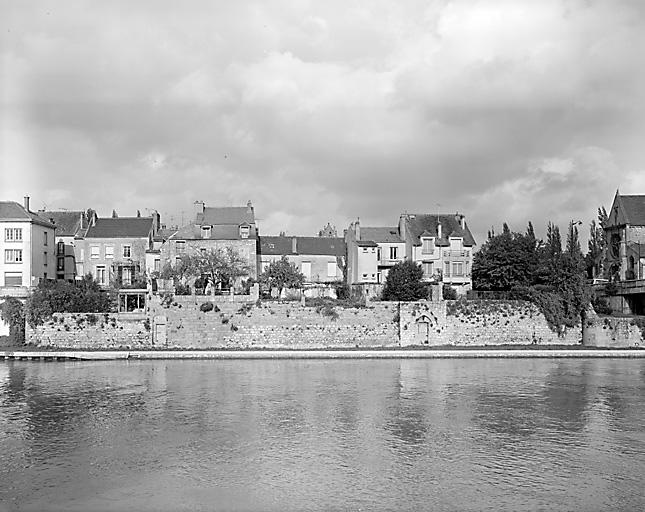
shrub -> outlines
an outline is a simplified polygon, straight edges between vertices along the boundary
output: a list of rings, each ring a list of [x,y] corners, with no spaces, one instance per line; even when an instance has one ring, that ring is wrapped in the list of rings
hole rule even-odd
[[[428,285],[422,282],[423,272],[421,266],[411,261],[407,260],[397,264],[389,271],[383,292],[383,300],[390,301],[414,301],[427,298],[428,294]]]
[[[214,309],[214,305],[210,302],[205,302],[200,305],[200,311],[205,312],[211,311]]]
[[[12,298],[6,298],[0,307],[0,318],[9,325],[10,338],[14,341],[20,342],[24,342],[25,338],[25,309],[22,302],[16,298],[10,297]]]
[[[188,285],[181,283],[177,283],[175,286],[175,294],[184,296],[186,295],[190,295],[191,293],[190,287]]]
[[[446,300],[457,300],[458,297],[457,290],[450,285],[448,284],[444,284],[443,287],[443,298]]]
[[[350,289],[349,285],[343,283],[336,286],[336,295],[339,300],[346,300],[350,298]]]
[[[612,309],[609,303],[606,299],[602,297],[596,296],[592,301],[592,306],[594,310],[597,314],[607,315],[611,315]]]

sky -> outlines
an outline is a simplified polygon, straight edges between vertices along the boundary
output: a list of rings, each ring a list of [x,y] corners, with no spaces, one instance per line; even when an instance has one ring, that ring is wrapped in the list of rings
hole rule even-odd
[[[640,0],[334,0],[316,1],[116,0],[0,1],[0,201],[31,197],[32,209],[94,209],[102,216],[128,216],[158,210],[167,225],[191,220],[194,200],[210,206],[240,206],[252,200],[261,234],[315,235],[329,221],[341,232],[357,217],[363,226],[395,226],[401,213],[463,213],[480,246],[490,228],[507,222],[513,230],[523,231],[531,219],[539,236],[549,220],[562,226],[581,219],[586,227],[600,206],[610,207],[617,188],[623,194],[645,194],[645,3]]]

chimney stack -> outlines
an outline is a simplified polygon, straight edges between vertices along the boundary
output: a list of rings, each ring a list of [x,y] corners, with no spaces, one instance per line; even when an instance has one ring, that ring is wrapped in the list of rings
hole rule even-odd
[[[30,198],[27,194],[25,197],[24,195],[24,206],[25,210],[30,211]]]
[[[462,230],[463,228],[464,230],[466,226],[465,219],[465,215],[462,214],[460,218],[460,222]]]
[[[195,201],[194,204],[194,210],[195,216],[199,215],[204,213],[204,202],[202,201]]]
[[[253,206],[251,201],[249,200],[247,203],[247,210],[249,214],[252,214],[253,212]]]
[[[356,240],[359,241],[361,240],[360,225],[360,220],[358,217],[354,225],[355,229],[355,232]]]
[[[442,226],[440,222],[441,221],[438,221],[437,226],[437,238],[440,239],[442,238]]]
[[[293,236],[295,237],[292,237],[292,253],[297,254],[297,237]]]

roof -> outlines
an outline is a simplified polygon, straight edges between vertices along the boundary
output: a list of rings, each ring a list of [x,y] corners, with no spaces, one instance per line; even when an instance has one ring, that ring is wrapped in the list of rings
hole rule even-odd
[[[156,241],[164,241],[171,237],[172,235],[178,231],[178,229],[176,228],[162,228],[157,230],[157,232],[154,237],[155,242]]]
[[[203,213],[197,214],[196,224],[225,225],[240,225],[244,223],[255,224],[254,212],[252,207],[245,206],[243,207],[205,207]]]
[[[338,237],[312,237],[290,236],[262,236],[260,239],[260,254],[265,255],[316,255],[343,256],[346,251],[345,243],[343,239]],[[293,241],[295,238],[296,252],[293,251]]]
[[[209,239],[214,240],[236,240],[243,239],[240,235],[239,224],[234,224],[228,225],[224,224],[212,225]],[[190,240],[203,239],[201,227],[200,225],[189,225],[181,228],[169,237],[174,240]],[[256,231],[254,226],[251,226],[249,233],[248,239],[256,239]]]
[[[54,225],[45,219],[33,212],[27,210],[19,203],[12,201],[0,201],[0,220],[7,221],[29,221],[42,226],[54,228]]]
[[[360,236],[362,241],[371,241],[379,243],[404,243],[404,242],[399,235],[398,231],[398,227],[360,227]]]
[[[53,220],[56,227],[56,236],[75,236],[81,227],[81,217],[85,215],[85,212],[81,211],[46,211],[42,210],[38,212],[40,216],[48,220]]]
[[[637,226],[645,226],[645,195],[618,195],[617,197],[622,205],[626,221],[626,224]]]
[[[153,226],[153,219],[150,217],[120,217],[118,218],[98,218],[94,226],[91,226],[88,230],[86,238],[147,238],[152,230]]]
[[[435,244],[441,246],[449,246],[449,237],[462,237],[465,246],[474,246],[476,243],[466,223],[464,230],[461,226],[461,216],[457,214],[406,214],[405,221],[414,245],[421,245],[420,236],[424,236],[435,237]],[[437,226],[440,221],[442,228],[442,238],[437,238]]]

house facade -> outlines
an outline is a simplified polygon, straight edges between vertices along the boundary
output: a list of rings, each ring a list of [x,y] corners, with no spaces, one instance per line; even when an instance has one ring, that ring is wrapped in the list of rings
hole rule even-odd
[[[337,283],[343,282],[344,278],[343,268],[345,264],[346,249],[344,239],[337,237],[312,237],[290,236],[260,236],[260,273],[264,271],[270,263],[277,261],[285,257],[301,271],[305,278],[305,285],[313,285]]]
[[[83,276],[77,276],[75,248],[76,247],[75,238],[83,238],[91,223],[88,220],[87,213],[83,211],[71,211],[65,210],[61,211],[39,210],[38,215],[43,218],[50,221],[55,225],[56,261],[56,279],[72,281]]]
[[[30,288],[35,286],[42,280],[56,278],[56,262],[55,225],[29,209],[29,197],[25,197],[23,205],[12,201],[0,201],[0,296],[23,297],[27,295]]]
[[[641,279],[645,279],[645,195],[621,195],[617,190],[611,208],[608,212],[608,219],[603,227],[608,245],[605,257],[604,268],[607,276],[615,280],[621,281]]]
[[[143,279],[146,268],[146,257],[147,251],[153,250],[153,240],[157,227],[157,217],[120,217],[118,218],[97,218],[89,228],[83,238],[75,240],[75,254],[77,266],[77,275],[81,277],[90,273],[101,286],[133,286],[138,282],[143,284]]]
[[[185,254],[193,255],[212,250],[226,250],[230,248],[237,252],[242,258],[249,269],[248,274],[239,278],[233,286],[239,286],[240,282],[249,278],[257,279],[258,273],[258,231],[256,226],[254,209],[251,202],[242,207],[208,207],[201,201],[195,201],[194,206],[194,218],[189,224],[182,227],[168,237],[161,249],[161,263],[162,267],[167,263],[174,267]]]
[[[462,214],[411,214],[405,213],[400,216],[398,227],[362,227],[359,220],[352,223],[346,231],[345,238],[347,244],[348,284],[377,284],[386,282],[388,271],[396,264],[405,260],[410,260],[422,266],[425,282],[441,282],[451,285],[461,294],[473,288],[471,276],[473,252],[475,241]]]

